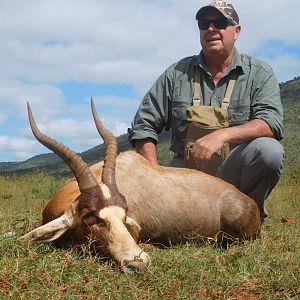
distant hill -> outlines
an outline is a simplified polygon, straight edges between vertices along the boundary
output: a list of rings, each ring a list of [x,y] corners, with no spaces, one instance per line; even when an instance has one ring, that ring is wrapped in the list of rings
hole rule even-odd
[[[290,80],[284,83],[281,83],[280,86],[281,95],[283,104],[284,104],[287,102],[295,101],[296,102],[299,104],[300,98],[300,76],[298,77],[296,77],[292,80]]]
[[[46,154],[40,154],[22,162],[4,162],[0,163],[0,175],[4,176],[15,175],[19,175],[28,173],[44,171],[51,174],[55,175],[66,176],[72,175],[69,169],[62,160],[56,154],[52,153],[48,153]],[[101,144],[79,154],[87,164],[91,165],[100,161],[103,160],[105,153],[105,144]],[[127,133],[117,137],[118,145],[118,152],[124,152],[128,150],[134,150],[128,140]],[[163,132],[159,137],[159,148],[165,148],[160,145],[167,145],[171,135],[167,132]]]
[[[49,165],[59,163],[63,161],[56,155],[52,153],[48,153],[46,154],[40,154],[22,162],[4,162],[0,163],[0,171],[15,171],[24,169],[28,169],[37,167],[41,167],[45,168]]]
[[[285,149],[285,163],[284,170],[287,172],[296,172],[299,176],[300,172],[300,108],[300,77],[295,77],[294,79],[280,84],[282,98],[282,102],[284,107],[284,138],[282,142]]]
[[[286,172],[290,172],[294,170],[300,170],[300,157],[299,153],[300,145],[300,135],[299,131],[300,127],[300,77],[295,77],[294,79],[280,84],[282,101],[284,108],[284,138],[282,142],[284,146],[286,154],[285,168]],[[69,169],[57,155],[52,153],[48,153],[35,156],[23,162],[6,162],[0,163],[0,175],[17,175],[27,173],[44,171],[53,175],[66,176],[70,176],[72,175]],[[170,135],[168,132],[164,132],[159,136],[158,151],[159,160],[161,164],[166,166],[172,155],[169,149],[170,139]],[[105,150],[104,144],[101,144],[81,153],[79,153],[86,162],[90,165],[100,161],[104,158]],[[117,137],[119,149],[119,153],[132,149],[127,137],[127,133]]]

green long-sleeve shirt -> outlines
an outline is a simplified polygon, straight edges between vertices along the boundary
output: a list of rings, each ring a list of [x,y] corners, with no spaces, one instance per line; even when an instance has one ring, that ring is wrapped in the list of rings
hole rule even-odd
[[[157,80],[145,96],[140,105],[132,123],[132,128],[128,130],[129,135],[129,139],[134,145],[134,140],[141,139],[150,138],[157,141],[158,135],[163,129],[172,130],[172,140],[170,149],[174,152],[182,155],[184,151],[184,142],[187,129],[186,112],[186,108],[192,105],[194,90],[195,66],[199,65],[201,70],[201,88],[205,105],[210,105],[220,107],[225,94],[230,77],[230,74],[235,68],[239,75],[235,84],[228,109],[228,114],[230,126],[243,124],[252,119],[261,119],[267,122],[278,140],[282,139],[283,108],[281,103],[279,86],[277,80],[273,71],[267,63],[247,55],[241,54],[236,50],[229,67],[223,75],[216,86],[206,67],[202,52],[198,55],[185,58],[170,66]]]

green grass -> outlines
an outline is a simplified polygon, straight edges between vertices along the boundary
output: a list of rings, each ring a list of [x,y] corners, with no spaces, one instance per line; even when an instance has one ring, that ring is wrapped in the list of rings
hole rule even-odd
[[[267,238],[235,244],[227,250],[223,250],[212,244],[196,245],[192,243],[176,246],[171,249],[160,249],[147,245],[143,245],[152,258],[152,264],[146,272],[139,274],[122,274],[114,263],[91,255],[87,246],[80,249],[60,250],[46,244],[23,245],[17,242],[18,237],[40,224],[41,212],[42,208],[52,194],[64,182],[48,175],[36,174],[9,178],[0,178],[0,299],[200,299],[298,299],[300,290],[300,177],[283,178],[267,201],[270,216],[264,225],[264,230],[267,234]],[[292,221],[282,224],[282,218],[290,215]],[[5,234],[10,232],[14,232],[13,237]]]

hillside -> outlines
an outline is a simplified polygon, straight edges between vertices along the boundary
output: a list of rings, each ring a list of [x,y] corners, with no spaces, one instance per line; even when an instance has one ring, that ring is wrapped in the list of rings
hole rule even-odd
[[[72,175],[69,169],[65,164],[56,154],[52,153],[48,153],[46,154],[40,154],[22,162],[4,162],[0,163],[0,175],[5,176],[15,175],[19,175],[28,173],[44,171],[50,174],[63,176],[67,176]],[[86,162],[90,165],[98,162],[104,159],[105,151],[105,144],[101,144],[79,154],[82,158]],[[165,132],[160,135],[159,140],[159,144],[158,148],[160,153],[162,152],[162,161],[165,161],[166,152],[169,152],[166,146],[170,138],[169,132]],[[118,145],[118,153],[133,149],[127,138],[127,133],[117,137]]]
[[[280,84],[281,93],[283,106],[284,106],[284,138],[282,142],[284,146],[286,154],[285,167],[285,172],[295,172],[299,173],[300,167],[300,157],[299,153],[300,145],[300,135],[299,131],[300,125],[300,77],[297,77],[292,80]],[[18,162],[0,163],[0,175],[15,175],[34,172],[45,171],[48,173],[55,175],[67,176],[71,175],[69,168],[64,164],[62,160],[52,153],[41,154],[22,162]],[[159,160],[164,165],[166,165],[171,157],[171,153],[169,150],[170,133],[164,132],[159,136],[158,151]],[[105,151],[105,146],[101,144],[79,154],[89,164],[93,164],[103,159]],[[117,137],[119,148],[119,152],[123,152],[132,148],[127,138],[127,133]]]
[[[284,106],[284,138],[282,142],[285,149],[285,167],[284,169],[286,173],[289,172],[300,174],[300,134],[299,130],[300,128],[300,77],[295,77],[294,79],[280,84],[281,93],[283,106]]]

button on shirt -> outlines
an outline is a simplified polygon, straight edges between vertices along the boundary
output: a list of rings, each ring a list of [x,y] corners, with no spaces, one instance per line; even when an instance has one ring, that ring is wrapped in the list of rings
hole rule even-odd
[[[241,54],[241,56],[235,48],[235,53],[229,67],[223,75],[216,86],[215,85],[212,78],[207,69],[202,52],[198,55],[185,58],[170,66],[157,80],[145,96],[140,105],[132,123],[132,128],[128,130],[129,135],[129,139],[134,145],[134,140],[141,139],[150,138],[157,142],[159,133],[164,129],[172,131],[171,151],[182,155],[184,151],[184,145],[188,124],[186,118],[186,108],[192,105],[194,91],[195,71],[195,66],[199,65],[201,70],[201,87],[204,105],[208,105],[220,107],[226,92],[227,86],[231,76],[231,72],[238,72],[238,77],[230,100],[230,104],[228,108],[228,116],[230,126],[243,124],[252,119],[261,119],[268,123],[277,140],[281,140],[282,136],[283,110],[280,97],[280,92],[278,83],[274,73],[270,66],[264,62],[248,55]]]

